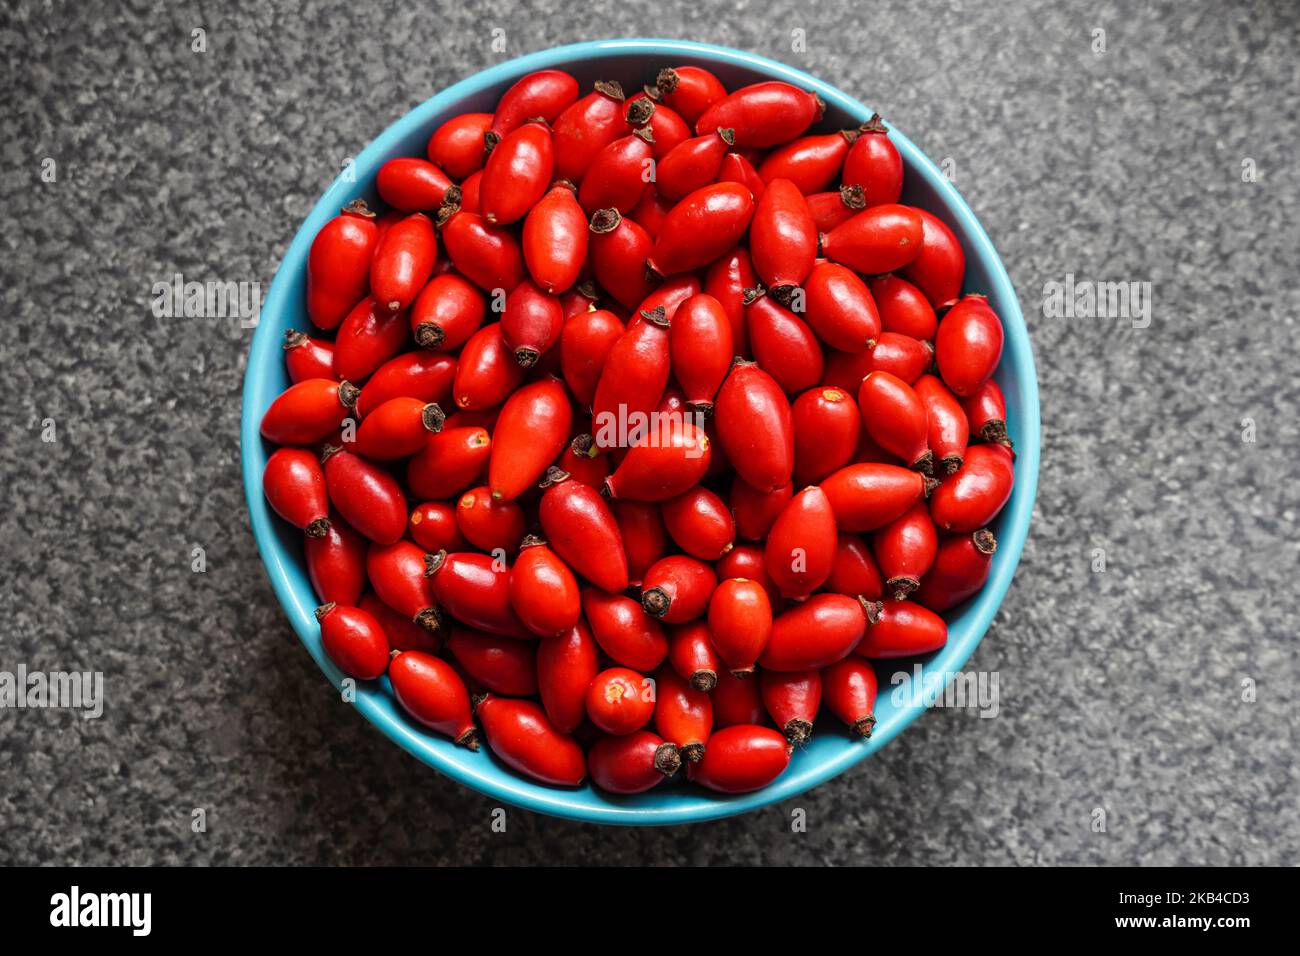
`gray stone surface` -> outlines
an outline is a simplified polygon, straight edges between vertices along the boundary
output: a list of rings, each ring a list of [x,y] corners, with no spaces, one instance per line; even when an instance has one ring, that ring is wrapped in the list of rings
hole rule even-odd
[[[1297,769],[1297,383],[1297,7],[1283,0],[1133,4],[1017,0],[1009,3],[562,3],[429,3],[380,12],[362,3],[16,3],[0,12],[3,233],[0,357],[11,417],[0,441],[0,667],[104,670],[109,709],[97,722],[62,711],[0,711],[0,862],[130,863],[1135,864],[1300,863]],[[585,38],[654,34],[712,41],[771,55],[828,78],[876,106],[935,158],[952,157],[959,186],[998,244],[1028,312],[1042,383],[1045,439],[1038,512],[1016,583],[971,666],[1000,671],[1004,700],[997,720],[943,709],[927,714],[877,757],[798,800],[735,820],[686,829],[610,830],[512,812],[506,835],[490,832],[491,802],[427,770],[340,706],[282,617],[250,536],[238,473],[240,389],[250,334],[232,321],[153,318],[151,285],[172,275],[268,282],[298,224],[344,159],[429,93],[500,59],[489,47],[494,26],[506,29],[511,55]],[[1045,319],[1042,286],[1069,273],[1080,279],[1153,282],[1155,311],[1146,330],[1115,319]],[[808,833],[790,833],[792,807],[808,810]],[[190,572],[194,545],[207,549],[207,573]],[[207,808],[207,833],[190,832],[194,807]],[[207,30],[208,52],[190,52],[195,27]],[[1090,572],[1093,548],[1106,549],[1107,572]],[[44,419],[55,419],[58,443],[40,441]],[[807,53],[790,50],[796,28],[807,30]],[[43,158],[56,160],[57,181],[41,181]],[[1258,182],[1242,182],[1243,159],[1257,164]],[[1256,681],[1257,701],[1242,702],[1242,680]],[[1093,29],[1106,30],[1106,53],[1093,52]],[[1107,811],[1106,833],[1092,831],[1096,807]],[[1244,418],[1255,421],[1257,442],[1242,442]]]

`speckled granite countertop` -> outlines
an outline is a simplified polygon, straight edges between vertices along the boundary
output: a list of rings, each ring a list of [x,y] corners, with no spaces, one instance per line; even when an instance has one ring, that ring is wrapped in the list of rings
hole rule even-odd
[[[1297,388],[1298,9],[1287,2],[1207,2],[819,3],[537,2],[523,15],[507,3],[430,4],[379,14],[360,3],[94,4],[15,2],[0,15],[5,101],[0,111],[4,206],[1,361],[11,416],[0,445],[0,668],[103,670],[108,704],[99,721],[56,710],[0,711],[0,863],[804,863],[863,864],[1300,863],[1297,741]],[[251,333],[234,321],[154,318],[152,284],[184,276],[268,282],[300,220],[345,159],[430,92],[502,58],[490,48],[494,27],[505,29],[509,56],[580,39],[660,34],[753,49],[828,78],[877,107],[933,157],[952,159],[957,183],[1000,248],[1031,323],[1043,394],[1044,448],[1038,511],[1017,580],[971,666],[1000,673],[1002,701],[996,720],[950,709],[928,713],[878,756],[806,796],[746,817],[690,829],[608,830],[511,811],[504,835],[490,829],[492,802],[437,776],[340,706],[282,617],[250,536],[238,472],[240,388]],[[1066,278],[1152,284],[1151,322],[1044,317],[1043,286]],[[790,832],[793,808],[807,810],[807,833]],[[206,573],[190,570],[195,545],[206,549]],[[192,832],[194,808],[206,811],[206,832]],[[806,30],[806,53],[792,50],[793,30]],[[1105,550],[1106,572],[1093,573],[1094,549]],[[193,52],[195,28],[205,29],[206,52]]]

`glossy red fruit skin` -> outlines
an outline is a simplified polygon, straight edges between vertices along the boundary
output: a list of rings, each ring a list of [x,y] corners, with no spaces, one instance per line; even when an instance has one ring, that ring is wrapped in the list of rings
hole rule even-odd
[[[616,470],[605,480],[604,491],[609,497],[651,502],[664,501],[683,493],[701,480],[710,467],[711,445],[703,430],[689,422],[679,422],[661,430],[656,439],[630,448]]]
[[[828,233],[866,208],[860,188],[844,187],[839,190],[813,193],[805,197],[819,233]]]
[[[504,637],[529,638],[535,637],[522,623],[509,602],[509,569],[491,555],[466,552],[440,552],[427,558],[425,575],[431,583],[432,591],[439,603],[453,618],[471,627]]]
[[[646,612],[668,624],[684,623],[699,617],[705,612],[717,583],[717,577],[712,567],[704,561],[687,555],[670,555],[659,560],[647,570],[644,576],[641,603]]]
[[[710,106],[695,123],[696,132],[701,133],[719,127],[734,128],[738,146],[769,147],[790,141],[803,134],[823,113],[824,105],[816,95],[778,81],[767,81],[739,88]]]
[[[568,440],[572,424],[571,407],[563,385],[559,380],[549,377],[518,389],[505,403],[493,434],[488,483],[494,498],[513,500],[534,484],[563,450]]]
[[[549,638],[572,632],[581,614],[581,599],[577,581],[569,567],[539,538],[527,538],[509,573],[509,595],[512,606],[527,628],[537,636]]]
[[[593,784],[597,787],[611,793],[628,795],[648,791],[676,772],[680,765],[680,757],[675,746],[650,731],[638,731],[628,735],[603,737],[593,745],[588,755],[588,763]]]
[[[751,163],[744,156],[737,152],[731,152],[725,156],[717,177],[717,183],[735,183],[748,190],[756,201],[760,200],[767,186]]]
[[[447,402],[450,397],[457,362],[452,356],[416,351],[396,356],[380,367],[365,384],[356,403],[356,411],[363,419],[381,405],[394,398],[403,397],[415,398],[424,402],[440,403]]]
[[[444,646],[473,680],[492,693],[514,696],[534,696],[538,691],[536,658],[538,643],[482,633],[469,628],[455,627]]]
[[[335,378],[356,381],[362,380],[399,352],[408,340],[407,320],[405,314],[386,312],[371,298],[366,298],[357,304],[339,326],[334,346],[334,359],[333,374]]]
[[[468,550],[470,544],[464,537],[457,523],[455,507],[447,502],[432,501],[415,504],[408,520],[407,535],[426,552],[435,553],[440,550],[457,551]]]
[[[650,720],[654,711],[654,684],[641,673],[625,667],[614,667],[601,672],[591,682],[587,695],[587,712],[593,723],[604,732],[616,735],[630,734],[643,728]]]
[[[733,478],[730,490],[729,502],[734,518],[738,536],[748,541],[760,541],[765,539],[770,528],[793,495],[793,486],[788,484],[771,492],[758,491],[738,475]]]
[[[873,601],[880,600],[884,591],[884,578],[869,547],[857,534],[839,534],[837,544],[836,555],[831,574],[825,584],[825,590],[834,593],[863,596]]]
[[[430,434],[441,430],[444,416],[439,406],[423,402],[418,399],[400,397],[388,400],[365,418],[357,429],[354,450],[364,457],[379,461],[393,460],[413,455],[424,447]]]
[[[874,442],[915,469],[928,472],[932,469],[933,455],[928,446],[928,422],[924,406],[915,392],[906,382],[887,372],[873,371],[864,378],[858,391],[858,402],[866,432]]]
[[[870,290],[879,312],[881,330],[899,333],[921,341],[933,341],[937,330],[938,322],[933,308],[919,288],[894,274],[871,279]]]
[[[742,676],[753,672],[755,663],[764,651],[770,638],[773,624],[773,611],[767,592],[760,583],[746,578],[732,578],[719,582],[709,603],[708,616],[708,628],[713,646],[732,674]]]
[[[387,205],[404,212],[411,212],[435,210],[443,204],[454,184],[447,174],[431,162],[414,157],[397,157],[386,162],[381,166],[376,176],[376,187],[380,197]]]
[[[643,91],[631,97],[625,110],[625,118],[630,129],[648,129],[652,137],[652,153],[656,162],[661,162],[676,146],[690,138],[692,133],[691,127],[671,108],[653,100]],[[648,118],[641,119],[648,111]]]
[[[522,246],[525,262],[535,284],[550,295],[557,295],[575,284],[587,257],[589,232],[587,218],[577,201],[572,186],[566,183],[558,183],[527,213],[523,229]]]
[[[687,124],[694,124],[710,106],[726,97],[727,91],[721,82],[709,71],[697,66],[681,66],[661,70],[656,79],[656,87],[660,100],[676,112]]]
[[[819,482],[851,461],[858,444],[861,422],[859,410],[849,394],[839,388],[821,387],[808,390],[792,404],[795,446],[794,484],[801,487]]]
[[[664,525],[672,540],[687,554],[703,561],[714,561],[733,547],[736,533],[735,521],[726,503],[717,494],[706,488],[698,486],[660,505]]]
[[[386,470],[349,451],[331,446],[326,448],[323,468],[330,499],[341,516],[357,531],[369,540],[379,544],[392,544],[401,539],[406,528],[408,515],[405,497],[399,484]]]
[[[527,273],[522,250],[513,230],[505,226],[488,223],[480,215],[463,210],[451,213],[444,221],[440,214],[442,240],[447,253],[458,272],[482,289],[490,292],[496,288],[513,289],[526,277]]]
[[[506,135],[488,157],[480,184],[479,205],[480,213],[488,224],[510,224],[522,219],[545,194],[552,180],[554,158],[551,131],[542,123],[528,122]]]
[[[767,187],[755,208],[749,232],[750,250],[755,271],[765,284],[771,297],[788,306],[795,290],[801,286],[812,270],[817,257],[818,235],[814,221],[803,195],[796,184],[785,178],[776,178],[767,182]]]
[[[566,320],[561,333],[560,345],[561,367],[566,384],[580,406],[591,407],[599,380],[610,352],[626,329],[617,316],[607,310],[598,309],[577,313]]]
[[[308,256],[306,304],[309,318],[318,328],[329,330],[336,327],[353,307],[365,296],[368,288],[371,262],[378,239],[378,230],[372,214],[362,202],[348,207],[325,225],[313,240]]]
[[[828,709],[857,735],[863,737],[870,737],[876,721],[873,714],[877,691],[877,680],[874,669],[869,664],[855,656],[850,656],[823,669],[821,673],[823,696]]]
[[[818,594],[776,617],[766,649],[759,659],[760,667],[769,670],[786,672],[818,669],[843,659],[859,644],[868,625],[868,610],[858,598],[837,594]],[[871,604],[872,615],[878,610],[878,605]]]
[[[480,212],[480,186],[483,172],[479,170],[467,177],[461,184],[461,196],[458,206],[459,211],[477,216]],[[451,212],[444,213],[441,209],[436,222],[441,226],[445,216],[449,217]],[[454,261],[449,255],[448,262],[454,265]]]
[[[512,554],[518,547],[525,534],[526,520],[523,509],[515,502],[493,498],[486,486],[480,486],[464,493],[457,502],[456,510],[458,527],[466,540],[476,548],[489,553],[500,551]]]
[[[642,133],[630,133],[611,142],[597,153],[588,167],[578,191],[578,201],[589,217],[601,209],[613,208],[624,215],[638,204],[644,193],[648,182],[648,171],[653,160],[653,148]]]
[[[886,577],[886,586],[896,600],[902,600],[915,591],[934,563],[938,546],[938,534],[925,503],[917,502],[901,517],[875,532],[872,539],[872,547],[881,571]]]
[[[263,474],[263,488],[269,504],[275,512],[295,527],[306,531],[308,537],[323,538],[329,530],[329,502],[324,475],[316,456],[304,449],[285,447],[278,449],[269,456]]]
[[[757,362],[788,395],[798,393],[819,383],[824,373],[824,359],[820,344],[809,326],[794,313],[780,305],[769,296],[760,292],[746,305],[746,320],[751,349]]]
[[[956,302],[960,294],[965,271],[965,257],[961,244],[948,226],[926,210],[917,209],[922,221],[923,233],[920,252],[901,272],[902,277],[919,288],[937,311],[946,308]]]
[[[751,792],[771,784],[788,766],[792,747],[780,732],[755,725],[735,725],[715,731],[709,740],[704,755],[698,763],[688,763],[688,778],[712,790],[733,794]]]
[[[713,724],[713,709],[709,694],[693,686],[670,666],[661,668],[656,674],[656,699],[654,715],[654,725],[657,732],[679,749],[683,758],[696,763],[702,756]]]
[[[1010,446],[1006,422],[1007,415],[1005,401],[1002,391],[995,381],[991,378],[970,396],[961,400],[961,406],[968,419],[971,438]]]
[[[639,303],[629,324],[644,321],[646,314],[657,314],[657,310],[662,308],[670,326],[681,306],[687,301],[701,293],[700,281],[691,273],[668,278],[659,284]]]
[[[418,650],[437,653],[441,645],[439,637],[385,605],[373,591],[367,591],[362,596],[357,606],[371,614],[380,625],[387,637],[391,649],[399,651]]]
[[[861,186],[866,204],[871,207],[897,203],[901,194],[903,182],[903,166],[900,154],[889,138],[888,132],[877,115],[860,129],[857,138],[845,157],[841,179],[845,186]]]
[[[658,235],[663,223],[674,204],[660,195],[655,185],[650,183],[644,192],[640,201],[629,211],[629,218],[639,224],[649,236],[652,242]]]
[[[595,588],[585,588],[582,592],[583,611],[595,638],[602,650],[617,663],[643,673],[653,672],[668,654],[668,641],[659,622],[647,615],[639,603],[628,597],[606,593]]]
[[[871,659],[883,659],[914,656],[931,652],[942,647],[947,641],[947,625],[941,616],[912,601],[885,601],[879,619],[870,625],[861,641],[854,649],[857,655]]]
[[[328,602],[315,610],[320,624],[322,645],[327,655],[339,669],[349,676],[361,680],[375,680],[387,670],[390,650],[387,636],[378,621],[366,611],[356,607]]]
[[[978,592],[986,583],[997,544],[994,535],[987,529],[981,529],[973,533],[950,536],[939,542],[936,557],[915,595],[916,602],[934,611],[943,611],[955,606]]]
[[[431,135],[426,152],[430,161],[446,172],[453,180],[461,181],[482,168],[486,158],[483,136],[491,126],[492,114],[484,113],[465,113],[447,120]]]
[[[802,601],[824,583],[831,573],[837,546],[836,524],[830,501],[823,490],[816,486],[810,486],[796,494],[783,510],[770,530],[765,547],[765,563],[769,575],[784,597]]]
[[[811,738],[814,723],[822,697],[822,681],[817,669],[799,672],[786,672],[764,671],[759,676],[761,698],[770,717],[791,744],[804,744]]]
[[[852,270],[833,262],[823,260],[816,263],[804,283],[804,309],[802,317],[824,343],[836,350],[852,352],[873,348],[883,329],[876,305],[867,286]]]
[[[924,375],[914,384],[914,390],[925,411],[927,426],[927,442],[936,459],[936,472],[941,475],[952,475],[962,466],[969,437],[969,424],[960,403],[936,376]]]
[[[579,184],[597,154],[606,146],[627,132],[623,116],[624,93],[618,83],[597,82],[593,91],[566,108],[556,120],[553,126],[554,156],[554,173],[556,177]]]
[[[399,614],[430,631],[437,632],[443,625],[443,616],[436,604],[431,587],[425,577],[425,551],[409,541],[399,541],[387,546],[372,545],[367,552],[366,567],[369,580],[380,600]]]
[[[654,240],[647,231],[631,219],[620,215],[613,207],[598,210],[591,218],[589,245],[589,263],[597,283],[625,309],[634,309],[654,289],[644,269],[635,265],[644,261],[653,247]]]
[[[304,558],[313,588],[321,602],[352,606],[357,604],[366,585],[366,540],[336,514],[324,535],[317,537],[306,535],[304,541]]]
[[[530,368],[558,342],[564,326],[564,311],[559,299],[537,287],[532,280],[523,280],[506,299],[506,311],[500,321],[500,329],[517,362],[525,368]]]
[[[927,479],[918,472],[894,465],[877,463],[861,463],[844,467],[820,483],[831,504],[839,531],[859,532],[874,530],[898,518],[914,504],[926,496]]]
[[[720,303],[727,315],[731,326],[733,355],[745,356],[749,354],[748,334],[745,322],[744,298],[746,290],[756,286],[757,280],[748,251],[743,247],[736,247],[722,256],[709,266],[704,284],[704,292],[710,295]]]
[[[575,787],[581,784],[586,775],[586,762],[582,749],[576,741],[553,725],[540,706],[530,701],[489,695],[477,705],[476,713],[491,749],[501,760],[518,772],[550,785]]]
[[[431,275],[437,256],[437,240],[432,221],[421,213],[415,213],[390,227],[376,246],[370,269],[370,284],[373,296],[380,310],[398,312],[410,306]]]
[[[570,568],[600,589],[610,593],[620,593],[628,588],[628,572],[627,559],[619,526],[609,506],[596,490],[577,481],[556,479],[543,493],[538,506],[538,515],[544,534],[551,547]]]
[[[671,365],[668,321],[664,314],[657,312],[633,320],[610,350],[605,361],[592,404],[593,433],[599,448],[614,448],[618,443],[619,422],[624,420],[631,429],[633,415],[647,415],[659,405],[670,375]]]
[[[760,492],[771,492],[790,484],[794,462],[793,420],[789,402],[777,381],[755,364],[741,361],[734,364],[715,401],[714,419],[722,448],[742,479]]]
[[[486,468],[491,450],[491,442],[486,430],[479,427],[447,428],[427,440],[424,448],[409,460],[406,472],[407,487],[417,498],[437,500],[454,496],[475,484]]]
[[[754,201],[748,189],[736,183],[716,183],[693,192],[675,206],[666,218],[647,260],[647,266],[659,275],[668,276],[705,267],[734,246],[748,228],[754,212]]]
[[[710,696],[714,714],[713,728],[715,732],[723,728],[742,725],[765,726],[770,721],[762,702],[759,681],[751,675],[738,677],[723,669],[719,674],[716,686]]]
[[[581,434],[573,438],[557,460],[557,466],[560,470],[568,472],[573,479],[597,489],[601,487],[610,470],[609,456],[600,452],[595,446],[594,437],[589,434]]]
[[[888,204],[869,208],[821,237],[821,252],[825,257],[860,272],[874,275],[898,270],[913,260],[920,251],[923,233],[922,219],[914,207],[895,204]]]
[[[403,709],[421,724],[453,739],[456,743],[474,750],[478,750],[477,733],[472,716],[469,695],[463,681],[450,664],[428,653],[414,650],[400,653],[390,661],[388,672],[395,696]]]
[[[898,333],[882,332],[872,350],[853,353],[829,351],[823,376],[824,383],[843,389],[855,396],[864,376],[873,371],[887,371],[908,384],[913,383],[933,365],[933,349],[927,344]]]
[[[291,330],[286,332],[284,345],[286,369],[293,384],[312,378],[328,378],[334,375],[333,357],[334,347],[332,342],[313,338],[302,332]]]
[[[758,173],[769,186],[777,179],[790,180],[804,196],[827,189],[838,177],[846,155],[858,134],[854,129],[833,133],[801,137],[773,150],[759,166]]]
[[[1004,338],[1002,324],[984,296],[968,295],[951,308],[941,321],[935,340],[936,359],[942,380],[956,396],[967,397],[975,394],[994,373],[1001,358]]]
[[[331,379],[321,378],[307,380],[292,385],[272,402],[263,416],[260,427],[262,437],[278,445],[312,445],[333,434],[351,413],[357,401],[358,391],[352,384]]]
[[[486,303],[482,294],[472,283],[452,272],[435,277],[422,289],[412,305],[409,321],[411,332],[417,344],[426,349],[448,352],[457,350],[481,327],[486,316]]]
[[[493,408],[506,400],[520,386],[526,372],[518,363],[505,339],[500,323],[493,323],[482,328],[471,337],[463,348],[458,363],[453,386],[454,402],[458,408],[476,410]]]
[[[489,149],[494,148],[499,141],[528,121],[539,118],[549,124],[555,121],[563,111],[577,100],[579,92],[578,81],[565,72],[557,70],[543,70],[526,75],[509,88],[498,102],[485,142]]]
[[[670,151],[656,169],[656,188],[660,196],[673,203],[680,201],[693,192],[715,181],[723,160],[735,139],[730,130],[719,129],[681,142]]]
[[[723,669],[722,662],[713,646],[707,625],[700,620],[670,628],[668,663],[675,674],[697,691],[707,693],[713,690]]]
[[[697,294],[684,301],[672,317],[670,333],[670,351],[672,371],[692,407],[707,414],[712,411],[715,396],[729,370],[734,355],[732,331],[729,317],[720,303],[709,294]]]
[[[599,649],[586,622],[580,620],[567,633],[541,641],[537,649],[538,682],[542,703],[550,720],[561,732],[572,733],[586,718],[586,694],[591,683],[599,671]]]
[[[646,571],[667,552],[668,538],[659,507],[655,504],[632,501],[614,501],[610,506],[616,520],[626,555],[628,578],[630,585],[638,586],[642,584]]]
[[[1014,483],[1014,462],[1009,450],[998,444],[973,445],[968,449],[965,462],[957,472],[945,480],[934,493],[930,502],[930,510],[936,524],[941,530],[951,533],[970,533],[988,525],[1004,506],[1011,495]]]

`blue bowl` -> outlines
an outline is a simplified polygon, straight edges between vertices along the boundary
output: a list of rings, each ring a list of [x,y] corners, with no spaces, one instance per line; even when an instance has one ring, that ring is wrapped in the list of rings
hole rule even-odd
[[[354,183],[340,179],[328,188],[296,235],[267,294],[252,346],[245,382],[241,432],[244,483],[254,533],[275,591],[305,647],[337,688],[344,676],[324,655],[313,611],[317,602],[303,564],[301,534],[273,515],[261,491],[261,477],[270,449],[259,435],[260,420],[271,401],[289,385],[280,341],[288,328],[306,329],[305,284],[307,257],[312,238],[340,207],[357,198],[375,199],[373,184],[380,165],[394,156],[423,156],[429,134],[448,117],[467,111],[490,112],[497,98],[522,75],[545,68],[562,68],[574,74],[586,89],[597,78],[617,79],[635,90],[663,67],[697,63],[710,69],[729,87],[775,78],[818,93],[828,106],[823,129],[849,128],[868,119],[873,111],[828,84],[778,62],[732,49],[684,41],[643,39],[586,42],[535,53],[489,68],[432,97],[389,127],[356,158]],[[912,661],[882,663],[876,730],[869,740],[852,740],[830,719],[773,785],[752,794],[725,797],[688,784],[670,783],[638,796],[616,798],[591,787],[559,789],[533,783],[505,767],[486,750],[473,753],[420,729],[400,713],[386,678],[357,691],[356,708],[383,733],[422,761],[462,783],[502,801],[542,813],[599,823],[634,825],[690,823],[735,815],[795,796],[835,776],[890,742],[925,709],[918,699],[894,699],[888,675],[911,670]],[[1006,346],[997,379],[1006,396],[1009,432],[1017,444],[1016,485],[1010,501],[993,525],[999,543],[986,587],[969,602],[950,613],[947,646],[921,660],[926,673],[952,674],[962,668],[987,630],[1009,586],[1027,535],[1036,490],[1040,445],[1039,399],[1035,368],[1026,326],[1008,275],[984,229],[954,187],[910,140],[891,128],[906,169],[904,201],[931,210],[953,229],[967,253],[966,291],[985,293],[1005,326]]]

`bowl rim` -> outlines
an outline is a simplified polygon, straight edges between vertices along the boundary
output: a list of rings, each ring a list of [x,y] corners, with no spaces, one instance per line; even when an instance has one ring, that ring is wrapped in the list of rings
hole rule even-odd
[[[396,712],[386,676],[378,687],[357,686],[354,706],[383,734],[416,758],[470,788],[524,809],[570,819],[607,824],[666,825],[700,822],[732,816],[792,798],[834,777],[884,746],[920,715],[926,703],[909,701],[897,717],[865,741],[850,742],[820,762],[796,762],[771,785],[754,793],[732,796],[704,793],[699,799],[667,801],[666,805],[645,806],[596,791],[600,803],[576,803],[573,798],[584,791],[546,787],[517,776],[494,761],[472,761],[469,751],[435,749],[429,736]],[[303,263],[318,228],[354,193],[365,187],[369,169],[375,168],[406,138],[461,101],[530,72],[613,55],[677,56],[752,70],[815,92],[830,106],[866,117],[874,111],[836,88],[796,68],[756,54],[717,45],[674,39],[633,38],[582,42],[534,52],[493,65],[435,94],[386,127],[355,159],[356,182],[336,178],[312,208],[282,258],[261,309],[268,315],[282,309],[295,276],[286,274],[291,263]],[[1006,335],[1003,361],[1012,358],[1025,426],[1017,433],[1016,491],[1002,516],[998,550],[988,581],[971,606],[975,622],[927,661],[950,675],[964,666],[988,629],[1009,588],[1027,538],[1037,487],[1041,429],[1037,376],[1026,324],[1005,266],[978,219],[950,181],[910,139],[886,123],[911,175],[919,175],[952,215],[967,238],[968,259],[980,260],[989,274],[991,296],[1010,306],[1000,313]],[[280,543],[260,484],[267,453],[259,433],[260,419],[271,398],[258,371],[281,355],[280,340],[259,320],[246,366],[241,417],[241,465],[252,530],[271,584],[299,638],[338,690],[345,676],[326,658],[320,645],[314,595],[300,596],[290,578],[294,558]]]

